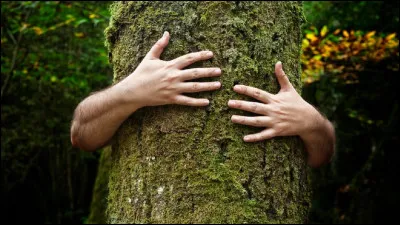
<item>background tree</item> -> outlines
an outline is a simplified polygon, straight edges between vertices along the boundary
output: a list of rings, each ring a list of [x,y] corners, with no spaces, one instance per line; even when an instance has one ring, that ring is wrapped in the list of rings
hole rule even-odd
[[[308,213],[310,196],[304,150],[300,140],[295,137],[284,137],[257,143],[243,143],[243,134],[256,132],[257,128],[248,128],[233,124],[230,120],[232,113],[244,114],[227,108],[229,98],[243,98],[232,91],[233,85],[238,83],[250,85],[275,93],[280,89],[274,74],[274,64],[279,60],[284,62],[285,70],[295,87],[300,91],[300,53],[302,14],[302,5],[296,2],[116,2],[111,7],[111,22],[106,32],[111,61],[113,65],[115,83],[132,73],[150,48],[165,30],[171,33],[170,43],[161,58],[168,60],[190,52],[208,49],[215,53],[212,61],[193,65],[203,67],[216,66],[222,69],[221,81],[223,88],[219,91],[194,95],[210,98],[212,104],[205,109],[174,105],[144,108],[136,112],[121,126],[114,139],[110,172],[108,212],[110,223],[226,223],[305,222]]]

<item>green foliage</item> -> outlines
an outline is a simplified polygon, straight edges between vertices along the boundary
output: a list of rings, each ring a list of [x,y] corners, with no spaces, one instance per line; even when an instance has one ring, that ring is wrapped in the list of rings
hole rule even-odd
[[[108,63],[103,32],[109,18],[108,3],[78,2],[47,2],[28,1],[24,2],[2,2],[1,9],[2,30],[1,35],[1,98],[2,102],[1,115],[1,144],[2,186],[7,204],[6,219],[15,222],[35,222],[45,223],[80,222],[80,218],[87,214],[97,163],[97,154],[84,153],[71,147],[69,133],[70,122],[72,118],[73,110],[82,98],[88,95],[91,91],[100,89],[111,83],[111,69]],[[21,216],[20,212],[29,212],[30,216]]]
[[[304,86],[303,93],[305,99],[318,107],[335,124],[337,137],[336,154],[332,162],[325,167],[313,171],[313,184],[314,188],[313,205],[310,216],[310,223],[384,223],[396,221],[396,211],[400,196],[395,188],[394,182],[397,178],[397,160],[394,149],[400,144],[398,132],[400,103],[397,88],[399,81],[398,70],[399,66],[398,35],[399,2],[336,2],[328,1],[326,2],[305,2],[304,4],[309,27],[313,25],[311,29],[304,30],[304,35],[302,61],[304,82],[311,83]]]
[[[313,25],[320,28],[326,25],[332,30],[339,28],[344,29],[376,30],[380,32],[390,33],[395,32],[399,33],[399,1],[304,1],[304,10],[307,17],[308,24],[307,27]]]

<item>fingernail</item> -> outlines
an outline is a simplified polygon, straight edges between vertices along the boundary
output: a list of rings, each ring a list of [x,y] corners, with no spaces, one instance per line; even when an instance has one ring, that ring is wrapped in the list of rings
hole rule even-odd
[[[210,102],[207,98],[205,101],[204,99],[204,103],[208,105],[210,104]]]
[[[216,69],[215,71],[214,69],[214,74],[220,74],[221,73],[221,69]]]
[[[234,88],[235,91],[240,91],[241,90],[241,86],[237,85],[235,85]]]
[[[250,141],[252,139],[250,137],[246,136],[242,139],[244,139],[244,141]]]
[[[165,38],[167,36],[168,32],[166,30],[163,34],[163,38]]]
[[[235,105],[235,101],[231,100],[229,100],[228,103],[228,105],[233,106]]]
[[[235,116],[234,114],[231,118],[232,121],[235,121],[237,118],[236,114]]]
[[[209,53],[208,51],[206,55],[209,57],[213,56],[213,52],[209,51]]]
[[[280,61],[279,62],[278,60],[277,65],[281,64],[280,65],[283,63]]]
[[[215,83],[214,84],[215,87],[220,87],[221,85],[221,83],[219,82],[217,82]]]

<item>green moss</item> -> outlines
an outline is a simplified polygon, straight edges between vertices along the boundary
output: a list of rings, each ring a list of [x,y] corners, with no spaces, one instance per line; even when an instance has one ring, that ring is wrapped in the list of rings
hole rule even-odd
[[[107,41],[114,70],[115,83],[132,72],[151,47],[166,29],[171,33],[171,41],[162,56],[162,60],[170,60],[189,52],[208,49],[214,52],[214,59],[198,63],[190,67],[204,67],[217,66],[222,68],[223,73],[220,78],[207,78],[202,81],[221,80],[223,87],[219,91],[194,94],[190,96],[210,98],[211,103],[209,107],[199,108],[172,105],[139,109],[119,129],[113,145],[112,166],[110,171],[108,216],[110,223],[297,223],[306,221],[310,198],[306,167],[305,156],[300,140],[292,137],[278,138],[258,143],[246,143],[241,140],[245,134],[256,132],[260,129],[230,123],[232,114],[251,114],[227,108],[228,99],[251,99],[232,92],[233,85],[237,83],[254,86],[276,94],[280,90],[274,74],[274,65],[279,60],[283,62],[285,71],[296,88],[301,90],[299,61],[300,47],[301,4],[294,2],[117,2],[111,7],[112,19],[106,31]]]
[[[90,213],[87,223],[90,224],[103,224],[107,222],[106,215],[107,204],[108,190],[109,171],[111,167],[111,149],[112,148],[108,147],[104,149],[103,148],[99,162],[98,170],[95,185],[93,191],[93,195],[91,204]]]

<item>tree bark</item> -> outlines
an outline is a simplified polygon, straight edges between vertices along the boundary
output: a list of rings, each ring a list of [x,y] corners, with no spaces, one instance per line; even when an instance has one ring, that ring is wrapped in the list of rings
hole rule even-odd
[[[223,86],[219,91],[189,95],[196,97],[206,97],[210,99],[210,106],[201,108],[173,105],[143,108],[134,113],[118,130],[113,140],[109,186],[108,218],[110,223],[301,223],[306,221],[310,202],[310,193],[305,156],[302,143],[298,137],[281,137],[257,143],[245,143],[242,138],[246,134],[258,132],[260,129],[234,124],[229,120],[233,114],[251,115],[244,112],[227,108],[228,99],[250,99],[233,92],[232,87],[236,84],[250,85],[276,94],[280,89],[274,74],[274,65],[279,60],[283,62],[285,72],[297,90],[301,89],[299,58],[300,54],[301,32],[300,27],[304,20],[301,3],[297,2],[116,2],[111,7],[111,19],[109,27],[105,31],[110,60],[113,65],[115,83],[134,71],[150,48],[161,36],[164,31],[170,31],[171,39],[161,58],[168,61],[187,53],[207,49],[214,52],[214,59],[198,63],[190,67],[220,67],[223,72],[221,78],[207,78],[202,81],[220,80]]]
[[[107,207],[108,187],[109,172],[111,165],[110,159],[111,151],[111,147],[107,147],[102,150],[101,155],[99,161],[98,169],[95,184],[93,189],[92,202],[91,200],[90,213],[88,219],[86,222],[88,224],[103,224],[107,223],[106,211]]]

